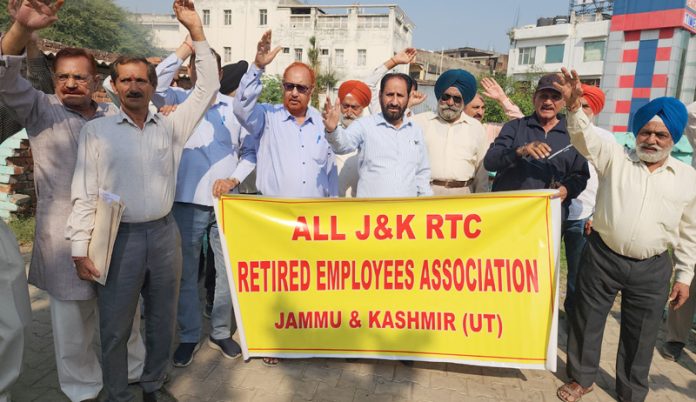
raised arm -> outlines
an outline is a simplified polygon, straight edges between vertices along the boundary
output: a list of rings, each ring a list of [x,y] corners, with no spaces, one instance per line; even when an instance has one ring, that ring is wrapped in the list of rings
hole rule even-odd
[[[157,65],[156,69],[158,80],[158,85],[152,100],[153,104],[159,109],[165,105],[177,105],[185,100],[185,91],[178,89],[172,88],[170,84],[173,80],[186,59],[188,59],[193,53],[193,44],[190,36],[187,36],[178,49],[163,60]]]
[[[381,107],[379,101],[379,85],[383,76],[390,70],[400,65],[410,64],[415,59],[417,52],[415,48],[405,48],[376,67],[369,76],[363,80],[370,88],[372,93],[371,102],[369,106],[369,111],[373,114],[381,111]]]
[[[509,120],[512,120],[524,117],[524,115],[518,106],[512,102],[506,94],[502,87],[498,84],[496,80],[490,77],[486,77],[481,80],[481,86],[484,88],[483,95],[496,101],[501,107]]]
[[[260,136],[264,130],[265,124],[265,110],[263,106],[257,103],[262,91],[262,84],[260,80],[266,66],[272,62],[281,49],[280,45],[271,50],[272,34],[271,30],[267,30],[263,35],[257,45],[257,52],[254,63],[250,65],[248,70],[241,79],[240,84],[234,98],[233,105],[233,110],[235,115],[244,129],[254,136]]]
[[[193,42],[194,51],[197,55],[196,60],[196,68],[198,77],[194,88],[188,98],[173,112],[165,118],[172,123],[174,140],[178,148],[182,148],[196,127],[207,111],[211,103],[215,99],[220,86],[218,76],[217,64],[211,49],[206,41],[205,36],[200,18],[194,7],[193,2],[189,0],[175,0],[174,5],[174,10],[178,20],[187,28]]]
[[[567,128],[572,145],[594,166],[600,176],[603,175],[614,157],[623,157],[624,152],[622,146],[613,141],[604,141],[595,131],[588,118],[582,110],[580,99],[583,93],[579,77],[575,71],[570,72],[563,67],[561,83],[554,84],[561,92],[566,102],[568,112],[567,117]]]
[[[338,125],[340,117],[340,104],[338,98],[333,104],[327,96],[324,108],[322,112],[322,116],[325,129],[325,137],[331,146],[334,153],[340,155],[346,154],[358,148],[362,144],[365,130],[360,122],[360,119],[355,122],[345,129]]]
[[[27,79],[33,87],[47,94],[53,94],[55,91],[53,79],[53,75],[49,66],[46,58],[39,48],[38,43],[40,39],[35,32],[27,46],[27,53],[26,57],[27,67]]]
[[[0,40],[0,103],[6,106],[20,125],[26,126],[33,121],[37,121],[40,109],[39,105],[48,102],[46,94],[40,90],[34,89],[29,81],[21,77],[20,72],[24,52],[30,42],[35,31],[49,26],[58,19],[56,15],[64,1],[58,0],[47,4],[37,0],[9,0],[8,5],[8,11],[14,22],[8,31]]]

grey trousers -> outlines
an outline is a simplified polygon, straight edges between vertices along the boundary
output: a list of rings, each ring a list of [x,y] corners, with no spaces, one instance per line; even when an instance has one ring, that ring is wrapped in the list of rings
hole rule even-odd
[[[146,354],[144,368],[140,383],[145,392],[152,392],[161,388],[168,365],[170,350],[174,335],[178,294],[182,267],[181,240],[177,226],[171,214],[156,221],[135,224],[123,223],[119,228],[105,286],[98,288],[99,315],[102,351],[103,380],[107,401],[130,401],[135,398],[127,389],[128,383],[127,344],[139,297],[142,293],[144,302],[146,337],[145,338]]]
[[[686,345],[688,342],[690,330],[693,324],[694,314],[696,311],[696,278],[692,280],[689,291],[689,297],[684,305],[677,310],[669,309],[667,324],[667,336],[666,340],[670,342],[679,342]]]
[[[620,401],[643,402],[648,394],[648,376],[657,335],[661,322],[663,309],[668,297],[672,267],[668,252],[642,260],[632,259],[613,252],[601,239],[597,232],[592,232],[582,254],[576,286],[575,312],[570,317],[570,328],[568,342],[568,376],[584,387],[589,387],[594,383],[599,368],[602,340],[606,320],[618,291],[622,293],[619,347],[616,364],[616,390]]]

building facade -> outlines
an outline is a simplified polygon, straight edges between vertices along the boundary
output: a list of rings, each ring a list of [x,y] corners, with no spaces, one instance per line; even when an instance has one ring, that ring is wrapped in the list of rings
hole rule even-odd
[[[694,101],[694,91],[696,87],[696,6],[696,0],[643,0],[638,2],[629,0],[615,0],[608,41],[602,88],[607,94],[605,112],[599,115],[598,124],[615,132],[624,132],[629,130],[635,112],[652,99],[662,96],[671,96],[679,98],[687,105]]]
[[[281,74],[287,65],[295,61],[309,62],[310,37],[315,37],[322,72],[333,72],[340,81],[365,77],[378,65],[402,49],[411,46],[414,25],[402,9],[395,4],[377,5],[312,5],[290,0],[198,0],[195,5],[202,18],[208,40],[213,48],[221,55],[224,64],[233,63],[243,59],[252,62],[255,55],[258,41],[265,31],[272,29],[273,35],[272,46],[282,46],[282,51],[267,68],[269,74]],[[172,50],[186,37],[181,26],[175,46],[163,46],[165,41],[155,44]],[[155,32],[155,37],[159,38],[161,33]],[[402,67],[404,73],[408,72],[406,67]]]
[[[541,74],[560,71],[561,66],[576,69],[586,83],[601,84],[610,21],[606,15],[601,13],[578,15],[573,13],[569,16],[563,16],[551,18],[540,18],[536,25],[514,28],[510,33],[511,41],[507,71],[507,75],[519,80],[531,81]]]
[[[508,64],[508,54],[501,54],[494,51],[479,49],[471,47],[459,47],[461,48],[446,49],[441,52],[448,57],[471,62],[488,68],[489,74],[501,73],[504,74],[507,72]]]

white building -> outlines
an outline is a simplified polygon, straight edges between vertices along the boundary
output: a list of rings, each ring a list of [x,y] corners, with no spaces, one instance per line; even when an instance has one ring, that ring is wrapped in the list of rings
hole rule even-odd
[[[507,75],[519,80],[529,80],[531,76],[551,72],[559,72],[562,66],[577,70],[585,82],[599,84],[603,71],[606,44],[611,21],[601,14],[576,16],[571,13],[571,17],[540,18],[537,24],[514,29],[510,32],[511,40]]]
[[[319,52],[322,72],[334,71],[339,80],[367,77],[374,67],[405,47],[411,46],[414,25],[396,4],[376,5],[310,5],[291,0],[198,0],[195,5],[202,18],[209,43],[222,57],[224,65],[244,59],[251,63],[256,53],[257,44],[263,33],[269,29],[273,31],[272,45],[284,48],[267,69],[269,74],[281,74],[287,65],[296,60],[308,63],[309,38],[314,35]],[[152,24],[159,42],[154,44],[173,51],[185,36],[185,29],[180,26],[176,40],[170,40],[174,35],[168,31],[160,33],[158,29],[164,30],[169,28]],[[408,72],[407,67],[403,67],[403,72]],[[142,22],[147,25],[144,17]]]
[[[136,21],[152,30],[153,34],[153,42],[157,47],[173,51],[180,45],[183,38],[180,33],[179,23],[174,14],[169,15],[165,14],[136,14]]]

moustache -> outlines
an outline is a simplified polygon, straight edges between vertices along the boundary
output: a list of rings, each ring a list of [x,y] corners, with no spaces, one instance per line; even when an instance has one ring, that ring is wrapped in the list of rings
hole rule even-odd
[[[138,98],[142,98],[144,95],[142,93],[138,92],[128,92],[126,95],[127,98],[133,98],[137,99]]]
[[[647,149],[657,151],[662,151],[663,148],[661,146],[657,145],[653,145],[641,144],[640,147],[642,149]]]

